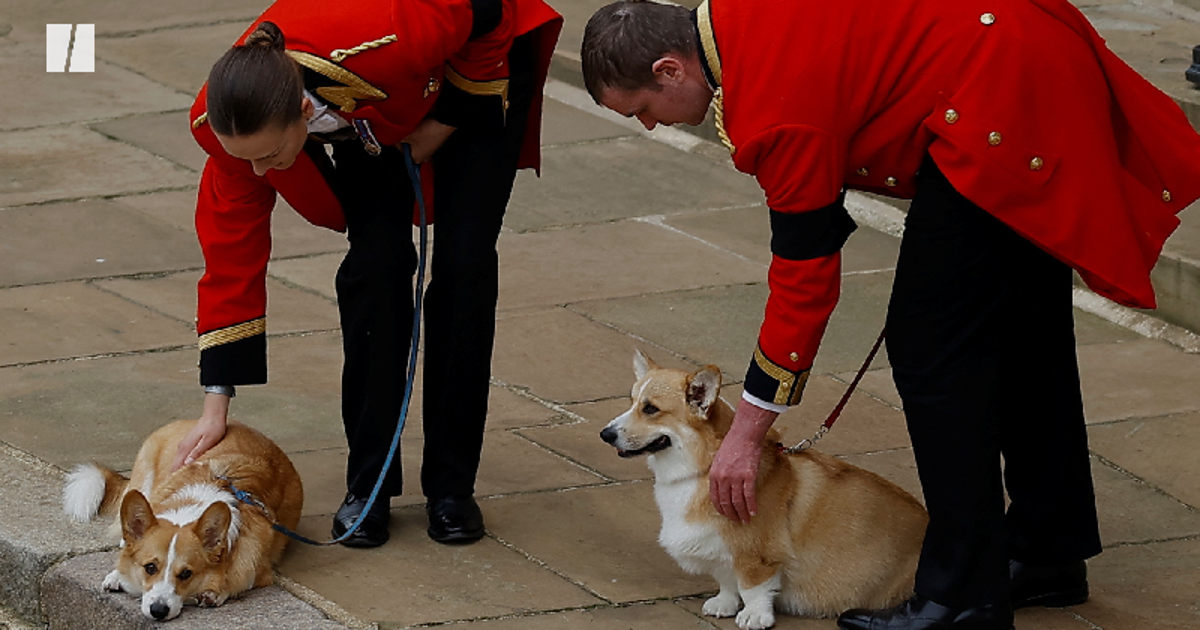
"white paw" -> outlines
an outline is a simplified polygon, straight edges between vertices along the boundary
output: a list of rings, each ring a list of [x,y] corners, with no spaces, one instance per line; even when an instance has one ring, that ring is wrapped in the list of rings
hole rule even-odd
[[[124,589],[119,571],[114,570],[107,574],[102,583],[103,590],[107,592],[124,592]]]
[[[738,612],[739,606],[739,599],[736,595],[721,593],[705,601],[702,609],[703,613],[708,616],[723,618],[734,616]]]
[[[775,619],[773,610],[760,611],[747,608],[738,614],[735,621],[738,627],[744,630],[761,630],[772,627],[775,623]]]

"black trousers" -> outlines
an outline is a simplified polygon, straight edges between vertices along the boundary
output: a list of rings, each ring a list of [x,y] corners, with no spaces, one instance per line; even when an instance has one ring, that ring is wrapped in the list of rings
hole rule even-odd
[[[422,491],[427,498],[473,494],[486,421],[498,286],[497,241],[512,187],[534,87],[534,59],[531,41],[526,37],[516,39],[510,57],[509,106],[504,129],[488,131],[458,129],[435,155],[433,250],[424,305],[423,425],[425,442],[421,471]],[[336,189],[346,214],[349,249],[337,272],[336,286],[343,338],[342,416],[349,448],[346,481],[349,492],[366,497],[378,478],[401,412],[413,317],[413,282],[417,261],[411,220],[414,195],[399,150],[388,146],[380,156],[369,156],[358,141],[335,142],[334,154]],[[398,454],[380,491],[384,497],[401,495],[403,478]]]
[[[917,573],[916,593],[956,608],[1009,601],[1008,559],[1039,565],[1069,563],[1101,552],[1075,348],[1071,270],[959,194],[928,156],[920,171],[917,193],[908,214],[887,319],[889,357],[903,405],[930,519]],[[1006,511],[1005,489],[1011,502]]]

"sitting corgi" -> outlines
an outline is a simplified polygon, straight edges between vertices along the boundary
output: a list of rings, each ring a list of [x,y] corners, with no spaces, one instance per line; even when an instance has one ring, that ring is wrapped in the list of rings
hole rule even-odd
[[[649,454],[648,463],[655,475],[655,498],[662,516],[659,544],[688,572],[713,574],[721,591],[703,605],[704,614],[716,617],[736,616],[736,625],[745,630],[768,628],[775,624],[775,610],[799,616],[833,617],[850,608],[882,609],[901,603],[912,593],[917,563],[928,518],[923,505],[901,488],[877,475],[811,449],[788,456],[777,446],[778,432],[772,429],[765,438],[757,485],[758,513],[745,525],[723,517],[710,502],[708,471],[721,442],[731,425],[735,411],[719,397],[721,371],[712,365],[691,373],[658,367],[639,350],[635,354],[631,408],[604,427],[600,436],[624,457]]]
[[[269,512],[279,524],[294,530],[301,515],[303,500],[302,481],[285,453],[263,434],[242,424],[230,423],[223,439],[195,461],[172,472],[170,467],[180,442],[197,421],[187,419],[169,424],[150,434],[139,451],[129,479],[96,464],[79,464],[69,473],[63,495],[64,511],[75,520],[86,521],[99,514],[117,513],[116,524],[123,538],[116,568],[103,579],[103,589],[140,595],[143,615],[162,621],[177,617],[183,605],[220,606],[230,597],[274,581],[273,564],[278,561],[289,539],[272,529]],[[262,504],[262,508],[241,503],[232,492],[231,484]]]

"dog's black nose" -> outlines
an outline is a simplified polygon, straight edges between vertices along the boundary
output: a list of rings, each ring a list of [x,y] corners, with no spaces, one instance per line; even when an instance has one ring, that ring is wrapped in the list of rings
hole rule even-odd
[[[161,621],[167,618],[170,611],[169,607],[162,603],[153,603],[150,607],[151,616],[155,619]]]
[[[605,427],[600,433],[600,438],[607,443],[612,444],[617,440],[618,436],[617,431],[610,427]]]

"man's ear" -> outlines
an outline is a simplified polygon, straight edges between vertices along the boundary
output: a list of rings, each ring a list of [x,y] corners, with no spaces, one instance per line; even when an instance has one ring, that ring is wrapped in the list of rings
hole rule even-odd
[[[682,82],[686,74],[684,62],[681,57],[673,53],[667,53],[662,57],[655,61],[652,66],[652,71],[657,79],[670,82]]]

